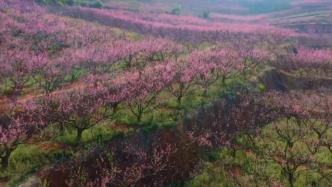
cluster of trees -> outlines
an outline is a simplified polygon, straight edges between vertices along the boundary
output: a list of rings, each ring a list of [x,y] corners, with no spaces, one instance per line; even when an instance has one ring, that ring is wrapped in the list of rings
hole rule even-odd
[[[281,37],[298,36],[299,34],[289,29],[277,28],[270,25],[226,23],[219,23],[211,22],[205,19],[188,16],[161,15],[133,13],[119,10],[93,9],[86,8],[80,7],[82,8],[73,8],[67,11],[68,15],[82,17],[88,20],[91,14],[95,14],[94,19],[103,24],[115,26],[125,29],[144,34],[152,34],[155,36],[172,38],[181,41],[202,42],[207,41],[211,41],[209,42],[231,40],[227,38],[236,38],[244,35],[248,37],[249,33],[251,37],[261,37],[269,34]]]
[[[253,185],[267,185],[271,184],[292,186],[303,185],[321,185],[326,186],[331,185],[331,159],[331,138],[330,133],[332,128],[331,117],[331,97],[328,92],[307,91],[302,93],[298,92],[283,93],[273,92],[267,93],[264,99],[270,109],[277,111],[279,115],[266,127],[260,130],[258,134],[245,132],[240,134],[236,139],[234,145],[229,146],[229,157],[224,151],[222,159],[229,159],[230,163],[220,162],[226,165],[221,167],[233,166],[239,169],[237,174],[225,174],[230,177],[227,182],[230,184],[240,184],[249,183]],[[244,162],[236,162],[240,157]],[[246,156],[238,156],[242,154]]]
[[[220,151],[213,152],[208,156],[210,161],[206,165],[206,169],[189,182],[187,186],[246,185],[283,185],[292,186],[321,185],[326,186],[331,185],[331,147],[332,113],[331,108],[332,104],[330,87],[323,87],[319,90],[282,92],[270,91],[263,95],[249,96],[250,100],[246,100],[236,109],[239,113],[235,116],[230,107],[220,115],[216,112],[207,111],[203,110],[194,121],[199,124],[189,128],[189,136],[202,147],[212,147],[223,145]],[[292,73],[296,71],[311,71],[315,74],[300,74],[304,78],[314,79],[312,78],[323,79],[331,76],[327,73],[331,65],[330,50],[301,49],[292,50],[284,60],[273,63],[283,70]],[[212,116],[206,119],[236,119],[236,122],[216,123],[212,120],[207,122],[204,117]],[[204,124],[213,124],[208,127]],[[234,133],[226,133],[230,130]],[[319,76],[316,72],[321,72]],[[220,131],[220,127],[225,130]]]
[[[66,176],[62,182],[69,186],[76,186],[82,184],[89,186],[130,186],[151,184],[155,186],[161,186],[169,184],[171,181],[175,182],[184,177],[188,177],[188,171],[194,168],[198,158],[194,150],[192,150],[188,140],[176,131],[169,130],[151,135],[138,135],[117,143],[107,146],[107,148],[99,153],[95,152],[89,155],[89,159],[82,160],[78,163],[71,163],[70,167],[66,167],[67,171],[71,177]],[[50,184],[54,184],[52,178],[52,171],[44,177],[50,181]],[[140,145],[144,142],[149,142],[145,148]],[[188,162],[184,163],[180,158],[188,158]],[[170,138],[175,138],[183,141],[179,143]],[[82,165],[79,170],[76,164]],[[94,173],[98,173],[98,176],[93,177]],[[95,166],[91,168],[91,162]],[[64,166],[59,165],[59,169]]]
[[[98,0],[36,0],[36,2],[43,4],[50,4],[67,5],[74,6],[72,5],[80,6],[84,6],[96,8],[102,8],[103,6],[103,5],[102,1]]]
[[[38,109],[39,115],[43,117],[42,122],[47,121],[47,124],[58,123],[62,127],[71,126],[77,130],[77,141],[79,142],[83,131],[95,125],[105,117],[105,113],[116,112],[117,106],[120,104],[126,105],[136,118],[138,123],[141,122],[143,115],[151,110],[158,105],[158,96],[163,91],[169,91],[171,95],[175,95],[180,110],[181,106],[181,99],[186,96],[189,87],[195,85],[201,87],[205,96],[208,88],[215,82],[221,79],[223,83],[231,74],[244,71],[247,62],[242,58],[236,55],[227,57],[227,54],[222,51],[201,53],[195,52],[187,58],[192,59],[188,64],[185,58],[178,61],[170,59],[157,64],[151,64],[145,67],[133,68],[112,76],[108,73],[99,74],[93,74],[87,77],[87,83],[79,87],[68,90],[62,90],[50,92],[46,92],[45,96],[36,97],[32,103],[24,100],[22,101],[18,96],[12,103],[23,103],[24,108],[33,104],[34,108]],[[12,113],[8,113],[9,121],[5,122],[9,124],[2,129],[3,135],[8,135],[10,131],[17,132],[17,134],[10,137],[20,138],[21,136],[27,137],[26,130],[20,129],[34,129],[30,127],[45,126],[35,124],[38,118],[32,118],[33,121],[22,121],[18,124],[16,119],[23,119]],[[15,90],[19,95],[23,95],[21,87],[15,86]],[[23,114],[32,112],[29,106],[27,110],[23,110]],[[8,144],[9,139],[3,138],[2,144]],[[21,80],[22,76],[16,76],[19,77],[15,81]],[[32,135],[33,130],[28,133]],[[17,140],[13,142],[21,142]],[[214,61],[209,60],[214,59]]]
[[[189,88],[194,85],[202,88],[204,96],[212,84],[222,79],[223,83],[231,76],[245,71],[254,60],[261,60],[266,57],[263,52],[255,51],[240,52],[230,49],[210,49],[203,52],[195,51],[187,53],[183,51],[183,47],[168,40],[151,38],[135,41],[121,38],[117,40],[108,33],[104,38],[98,34],[108,32],[100,28],[90,29],[90,25],[77,25],[67,19],[49,15],[42,9],[34,13],[21,12],[18,8],[11,14],[25,16],[27,23],[20,23],[13,18],[2,24],[7,25],[1,33],[6,38],[1,44],[1,82],[4,98],[10,99],[2,105],[10,109],[5,110],[1,122],[5,125],[1,125],[1,148],[5,154],[1,158],[3,169],[7,166],[10,153],[20,144],[49,124],[58,124],[60,131],[68,127],[76,129],[77,142],[80,142],[83,131],[90,128],[116,112],[119,105],[125,105],[135,117],[139,124],[142,120],[143,116],[159,105],[158,98],[161,92],[165,92],[176,97],[178,110],[180,110],[182,100],[188,93]],[[78,34],[84,26],[83,38]],[[48,48],[55,43],[60,43],[58,47]],[[76,86],[69,86],[75,81],[80,83]],[[45,15],[43,19],[37,19],[37,15]],[[1,16],[8,17],[6,13],[1,12]],[[29,27],[33,23],[39,27]],[[84,78],[78,72],[84,72]],[[29,117],[25,116],[38,115],[38,117]]]
[[[297,48],[293,47],[286,53],[276,53],[276,60],[272,65],[278,68],[290,73],[298,77],[304,77],[313,79],[317,78],[324,79],[328,79],[331,75],[331,69],[332,55],[331,57],[332,51],[329,49],[313,49],[302,47]]]
[[[35,14],[24,14],[26,19],[31,18],[24,24],[22,24],[2,12],[1,16],[5,18],[9,17],[6,22],[2,22],[2,28],[6,28],[0,33],[3,37],[1,44],[2,53],[0,57],[1,65],[0,79],[2,84],[1,91],[6,95],[13,98],[21,95],[27,89],[36,85],[47,93],[51,92],[60,87],[67,82],[73,82],[77,80],[83,70],[96,71],[107,71],[114,62],[125,61],[126,67],[137,66],[138,63],[143,64],[147,61],[154,61],[163,60],[171,56],[177,56],[181,50],[181,46],[164,39],[156,39],[150,38],[138,41],[131,41],[122,37],[118,37],[113,33],[97,25],[76,24],[71,20],[64,19],[46,14],[42,10]],[[42,13],[44,20],[38,18]],[[31,25],[38,25],[39,27],[31,28]],[[19,15],[19,12],[14,12],[14,15]],[[84,28],[84,32],[80,31]]]
[[[66,176],[63,182],[68,181],[72,186],[82,182],[94,186],[120,185],[129,186],[143,184],[165,185],[178,180],[183,181],[193,171],[199,172],[201,168],[195,167],[199,161],[198,152],[212,150],[219,148],[225,149],[218,155],[207,155],[213,162],[207,170],[207,175],[199,175],[189,182],[188,186],[242,185],[246,184],[255,185],[287,185],[291,186],[313,184],[320,184],[327,185],[331,184],[330,160],[331,152],[330,134],[331,128],[331,97],[314,91],[302,93],[296,92],[287,93],[269,92],[262,96],[249,93],[245,91],[238,95],[234,102],[221,101],[200,110],[185,121],[184,127],[181,131],[169,130],[161,130],[152,135],[141,134],[124,140],[117,141],[102,151],[98,149],[89,154],[88,158],[74,162],[70,166],[58,165],[56,169],[50,171],[44,176],[52,185],[54,181],[52,174],[63,169],[71,175]],[[184,164],[183,158],[188,159]],[[222,170],[216,170],[219,166]],[[99,173],[98,177],[93,175]]]
[[[17,147],[42,131],[49,125],[55,125],[61,135],[66,128],[74,129],[77,143],[81,145],[82,135],[84,131],[106,120],[116,120],[115,116],[120,110],[124,110],[134,117],[137,124],[144,124],[144,116],[164,106],[163,96],[175,101],[176,105],[170,109],[179,116],[183,110],[183,100],[194,90],[204,99],[208,99],[208,90],[217,85],[219,89],[223,88],[228,80],[235,77],[246,76],[247,71],[259,64],[274,60],[271,51],[245,46],[239,41],[233,46],[217,46],[213,48],[197,49],[193,46],[185,47],[169,40],[159,38],[131,39],[125,34],[120,36],[106,27],[95,24],[90,24],[50,14],[36,5],[32,6],[33,12],[18,7],[10,8],[0,3],[0,19],[6,21],[0,22],[0,81],[1,101],[0,130],[0,159],[1,169],[6,169],[11,154]],[[317,95],[311,96],[300,95],[306,97],[298,102],[296,94],[286,97],[273,93],[260,104],[244,99],[236,107],[220,109],[216,107],[214,112],[206,114],[207,124],[188,126],[188,137],[200,146],[226,145],[230,144],[228,135],[224,132],[230,133],[245,130],[251,131],[269,122],[281,113],[284,117],[294,119],[299,126],[314,124],[310,129],[319,137],[319,141],[309,142],[310,151],[315,154],[316,146],[326,146],[331,152],[330,141],[323,139],[328,131],[324,126],[330,128],[331,98],[321,102],[322,96]],[[122,12],[112,12],[101,10],[88,10],[100,15],[106,15],[108,20],[113,24],[140,30],[144,33],[156,33],[160,36],[189,37],[196,41],[196,36],[209,38],[214,40],[220,36],[227,37],[223,29],[217,26],[211,30],[207,29],[210,25],[205,20],[201,20],[200,25],[194,25],[195,19],[184,17],[176,18],[165,16],[149,22],[152,17],[143,18]],[[161,148],[157,145],[152,148],[152,158],[148,158],[148,153],[137,148],[122,144],[119,149],[129,152],[135,152],[139,164],[122,168],[121,179],[126,179],[119,185],[134,184],[152,170],[164,170],[170,156],[175,150],[167,145]],[[297,71],[304,69],[313,69],[330,73],[332,58],[329,50],[315,50],[300,48],[288,52],[285,56],[277,54],[278,59],[287,59],[274,64],[288,70],[290,66]],[[289,157],[285,152],[287,159],[284,169],[292,186],[297,168],[302,165],[294,165],[295,156]],[[286,141],[286,151],[290,150],[294,143],[287,134],[277,131],[278,136]],[[106,182],[112,182],[112,177],[116,177],[117,173],[104,172]],[[317,129],[316,123],[325,124]],[[159,19],[164,23],[158,24],[154,22]],[[255,31],[245,28],[248,33]],[[173,26],[173,22],[182,26]],[[173,122],[179,121],[177,116]],[[235,33],[228,33],[234,37]],[[329,108],[322,108],[324,104]],[[238,34],[245,38],[243,34]]]

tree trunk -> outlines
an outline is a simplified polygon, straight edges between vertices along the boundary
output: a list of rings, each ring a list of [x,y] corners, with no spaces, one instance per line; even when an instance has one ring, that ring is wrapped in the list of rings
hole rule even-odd
[[[85,129],[78,128],[77,131],[76,141],[78,144],[81,143],[82,134],[84,130]]]
[[[292,172],[290,171],[288,171],[288,179],[290,187],[294,187],[294,176]]]
[[[137,120],[139,124],[140,123],[142,118],[142,114],[144,113],[140,112],[139,112],[137,116]]]
[[[181,95],[177,97],[177,104],[180,109],[182,102],[182,95]]]
[[[223,75],[222,78],[222,86],[225,86],[226,82],[226,76]]]
[[[209,88],[204,86],[203,89],[203,97],[207,97],[208,89]]]
[[[119,103],[115,103],[117,104],[113,104],[112,107],[112,114],[115,114],[117,112]]]
[[[62,136],[64,134],[65,130],[65,125],[63,123],[59,123],[59,132]]]
[[[0,165],[2,169],[6,169],[8,167],[9,161],[10,156],[13,150],[11,149],[6,150],[4,151],[4,155],[1,155],[1,160]]]

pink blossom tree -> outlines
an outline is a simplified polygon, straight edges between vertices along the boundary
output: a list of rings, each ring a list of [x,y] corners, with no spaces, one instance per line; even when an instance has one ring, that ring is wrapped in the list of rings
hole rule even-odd
[[[180,60],[179,62],[170,64],[175,74],[174,75],[173,81],[167,87],[168,92],[173,96],[176,98],[177,104],[180,109],[182,103],[183,97],[185,97],[189,90],[192,85],[192,82],[196,74],[196,71],[190,66],[186,63],[184,61]]]
[[[83,131],[95,125],[103,119],[103,115],[101,114],[100,110],[104,103],[103,98],[98,95],[99,93],[94,91],[87,88],[78,90],[70,91],[66,93],[61,93],[52,103],[56,102],[56,107],[51,110],[48,110],[51,118],[51,122],[56,122],[62,125],[64,124],[75,129],[77,134],[76,135],[76,139],[77,143],[80,143]],[[64,116],[58,115],[60,114],[67,114]],[[53,112],[58,112],[54,115]]]
[[[135,71],[130,71],[123,74],[115,79],[114,82],[119,91],[116,94],[121,97],[127,98],[126,101],[128,107],[132,113],[136,118],[138,122],[141,122],[143,114],[151,110],[156,103],[156,99],[160,91],[161,91],[173,80],[174,72],[168,62],[159,64],[155,65],[142,69]]]
[[[8,85],[7,91],[9,95],[14,99],[22,94],[23,90],[31,79],[34,72],[38,66],[39,60],[41,56],[37,54],[31,54],[32,52],[28,50],[15,48],[16,49],[9,49],[4,51],[3,55],[0,59],[0,68],[1,80],[2,84]]]
[[[28,139],[35,134],[38,129],[44,127],[46,123],[43,117],[43,112],[40,108],[36,102],[32,101],[27,103],[18,105],[19,104],[14,104],[8,112],[1,115],[0,118],[0,148],[1,152],[0,157],[0,165],[2,169],[7,169],[9,159],[12,152],[16,149],[19,144],[24,143],[24,141]]]
[[[188,58],[188,62],[190,63],[191,68],[195,71],[194,73],[196,77],[195,82],[203,88],[203,95],[206,95],[209,87],[211,85],[221,79],[222,84],[225,84],[226,79],[241,72],[246,68],[245,63],[243,58],[237,53],[233,49],[225,48],[227,49],[216,50],[200,51],[196,51],[191,54]]]

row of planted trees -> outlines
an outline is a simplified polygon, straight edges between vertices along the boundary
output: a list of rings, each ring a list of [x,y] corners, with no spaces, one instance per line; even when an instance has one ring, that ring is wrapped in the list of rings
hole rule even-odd
[[[63,130],[67,126],[75,127],[77,134],[77,140],[79,143],[83,131],[97,124],[106,118],[114,115],[117,111],[118,105],[124,105],[135,117],[137,122],[140,123],[145,114],[158,106],[162,100],[159,93],[166,93],[175,97],[177,104],[176,110],[181,110],[181,102],[188,94],[190,87],[201,88],[203,96],[206,96],[208,89],[212,84],[221,80],[221,84],[225,84],[225,80],[230,76],[238,73],[244,71],[248,64],[247,57],[232,56],[231,51],[227,52],[223,51],[208,51],[205,53],[195,52],[187,57],[176,59],[171,58],[160,63],[148,65],[141,67],[142,63],[137,67],[112,75],[109,72],[101,74],[92,73],[86,76],[85,83],[80,86],[69,89],[64,89],[53,92],[48,92],[46,95],[34,96],[32,100],[26,99],[19,99],[7,104],[7,108],[3,117],[2,136],[3,147],[9,151],[24,139],[29,138],[33,133],[33,129],[55,123]],[[26,120],[24,116],[32,114],[38,115],[38,118],[30,117],[31,122]]]
[[[177,61],[170,59],[157,64],[149,65],[145,67],[133,68],[119,73],[114,76],[107,74],[93,74],[87,77],[86,82],[82,87],[71,90],[63,90],[51,93],[44,96],[37,97],[31,101],[25,101],[20,104],[9,105],[7,110],[1,118],[1,145],[3,150],[2,159],[2,167],[7,167],[9,155],[18,145],[31,137],[37,131],[50,124],[57,124],[62,130],[68,127],[72,127],[76,130],[77,142],[79,142],[83,131],[91,127],[108,118],[112,117],[120,105],[124,106],[135,116],[138,123],[141,122],[144,115],[154,109],[160,107],[161,93],[167,93],[177,101],[177,108],[174,110],[181,110],[181,103],[183,98],[187,96],[191,87],[200,88],[202,96],[206,97],[207,91],[211,85],[217,82],[223,85],[228,77],[232,75],[237,75],[245,70],[250,60],[258,61],[261,56],[256,54],[251,56],[242,57],[238,55],[232,55],[232,51],[214,50],[203,52],[195,52],[185,57],[177,58]],[[304,108],[304,106],[293,105],[291,102],[285,102],[274,105],[281,107],[286,103],[299,110]],[[278,97],[274,96],[270,97],[278,102]],[[203,136],[202,142],[206,141]]]
[[[139,123],[142,119],[143,114],[156,105],[157,97],[160,92],[177,80],[181,86],[174,85],[170,88],[173,94],[180,93],[177,97],[179,105],[185,92],[182,85],[189,83],[193,80],[196,72],[188,63],[177,63],[178,54],[182,47],[163,39],[148,39],[140,41],[130,41],[126,39],[115,40],[107,29],[100,27],[95,28],[83,23],[78,25],[67,19],[48,14],[38,7],[34,13],[25,12],[25,10],[15,9],[3,6],[1,15],[4,20],[1,35],[1,84],[4,95],[3,100],[7,97],[11,100],[3,103],[3,114],[1,118],[1,146],[2,152],[1,156],[2,168],[7,167],[10,154],[20,144],[31,137],[37,129],[56,123],[60,129],[64,129],[68,126],[74,127],[77,132],[77,139],[79,143],[83,131],[105,119],[106,112],[115,112],[118,105],[124,103],[134,115]],[[78,79],[77,72],[85,72],[87,81],[81,85],[67,89],[59,89],[67,82],[72,83]],[[124,65],[123,71],[112,71],[113,67],[118,65],[114,62],[119,62]],[[202,72],[203,79],[215,67],[211,66]],[[27,23],[16,20],[14,16],[25,16]],[[183,66],[177,74],[177,66]],[[85,33],[79,32],[83,29],[87,29]],[[46,19],[39,20],[40,15]],[[31,24],[38,26],[30,28]],[[38,92],[41,88],[44,92]],[[24,97],[31,93],[30,97]]]
[[[23,143],[50,125],[56,125],[60,132],[68,128],[73,128],[76,132],[76,142],[80,144],[83,132],[107,119],[112,119],[121,110],[133,115],[137,124],[144,123],[144,116],[167,105],[168,99],[176,101],[176,106],[171,109],[176,113],[180,113],[183,108],[183,102],[194,90],[204,99],[208,98],[209,89],[214,86],[221,88],[226,85],[228,78],[245,76],[248,69],[257,63],[271,60],[270,53],[263,50],[248,50],[228,48],[205,49],[201,50],[187,49],[173,42],[163,39],[152,38],[140,40],[131,40],[126,36],[119,37],[115,33],[99,25],[92,25],[84,23],[77,24],[71,19],[48,14],[42,9],[33,14],[6,7],[1,9],[0,16],[7,22],[2,22],[0,42],[1,53],[0,58],[0,76],[1,88],[4,92],[3,100],[10,99],[2,104],[3,112],[0,117],[1,124],[0,129],[1,167],[6,168],[11,154],[19,144]],[[319,68],[322,63],[331,63],[327,49],[323,54],[318,50],[312,52],[312,59],[318,59]],[[306,67],[297,62],[303,53],[295,51],[288,55],[294,64],[301,67]],[[13,17],[25,17],[26,25]],[[200,141],[204,144],[208,142],[205,135]],[[303,65],[313,64],[311,60]],[[31,28],[30,24],[37,25]],[[174,122],[180,119],[175,117]]]
[[[133,66],[142,65],[146,65],[145,61],[154,62],[161,61],[171,56],[177,56],[182,51],[181,46],[175,43],[164,39],[156,38],[149,38],[141,40],[135,40],[104,27],[96,24],[92,24],[47,13],[45,9],[33,4],[27,7],[22,8],[15,4],[8,7],[2,4],[0,15],[3,20],[1,34],[1,46],[2,53],[0,54],[1,68],[0,77],[2,94],[13,97],[22,95],[27,90],[36,89],[43,90],[44,93],[49,93],[69,83],[76,82],[83,74],[112,72],[113,64],[117,62],[123,62],[123,69],[127,69]],[[14,17],[20,17],[25,20],[22,22]],[[24,8],[34,10],[32,13]]]
[[[242,185],[246,184],[255,185],[285,185],[294,186],[300,184],[319,184],[326,185],[331,184],[330,178],[331,174],[329,157],[332,153],[329,132],[331,128],[331,98],[327,95],[321,95],[316,92],[308,92],[302,93],[296,92],[288,93],[270,92],[263,95],[251,93],[246,90],[232,99],[218,101],[211,105],[200,109],[184,121],[184,129],[163,129],[148,135],[144,133],[136,135],[105,145],[104,149],[97,148],[88,155],[86,159],[78,159],[73,162],[58,165],[42,174],[42,178],[48,181],[50,185],[56,184],[54,175],[61,173],[65,175],[60,184],[71,186],[82,184],[89,186],[107,186],[111,185],[120,186],[130,186],[152,184],[156,186],[165,185],[172,183],[184,185],[183,181],[195,174],[194,181],[188,182],[188,186]],[[199,157],[209,151],[214,152],[217,147],[226,150],[219,154],[209,154],[204,157],[214,161],[207,170],[208,176],[199,174],[203,166]],[[299,177],[306,176],[306,180],[299,184]],[[220,178],[224,172],[226,179]],[[248,155],[243,157],[238,155]]]
[[[151,34],[155,36],[171,38],[178,41],[195,42],[204,42],[227,41],[235,39],[257,41],[263,38],[267,41],[270,40],[270,35],[280,40],[284,37],[291,37],[300,36],[302,35],[290,29],[280,28],[265,24],[231,23],[211,21],[191,16],[179,16],[163,14],[143,13],[135,12],[135,13],[119,10],[95,9],[80,7],[66,8],[60,13],[76,17],[81,17],[88,20],[91,19],[90,14],[94,15],[93,21],[94,20],[106,25],[112,25],[121,28],[144,34]]]

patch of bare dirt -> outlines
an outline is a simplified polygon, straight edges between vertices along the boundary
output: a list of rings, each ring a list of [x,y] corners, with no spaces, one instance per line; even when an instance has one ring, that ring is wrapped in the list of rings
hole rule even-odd
[[[65,144],[57,142],[48,141],[46,142],[42,142],[37,144],[37,146],[41,149],[45,151],[57,150],[61,149],[62,150],[67,149],[69,146]]]

